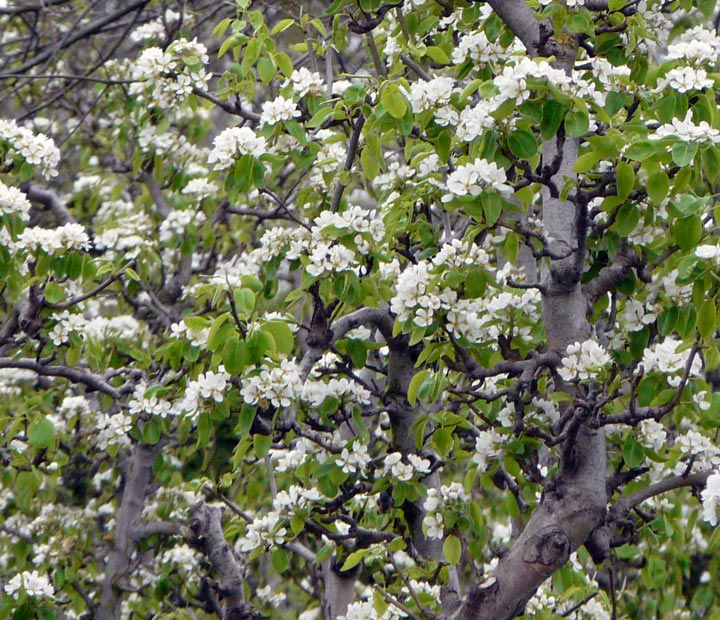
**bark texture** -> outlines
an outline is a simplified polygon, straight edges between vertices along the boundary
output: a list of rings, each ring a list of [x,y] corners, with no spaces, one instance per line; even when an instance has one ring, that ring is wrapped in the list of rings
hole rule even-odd
[[[116,528],[114,545],[108,556],[105,568],[105,575],[100,602],[94,616],[96,620],[114,620],[120,617],[121,601],[120,579],[130,571],[136,544],[142,536],[142,514],[145,496],[151,480],[154,461],[161,444],[153,446],[138,443],[134,448],[128,464],[122,498],[116,521]]]
[[[521,613],[529,599],[541,584],[565,563],[572,552],[585,543],[604,517],[607,502],[606,483],[606,451],[604,431],[589,428],[590,415],[580,407],[573,412],[574,426],[561,450],[563,455],[557,475],[547,484],[540,504],[507,554],[501,558],[493,575],[469,591],[462,604],[446,616],[466,620],[507,620]],[[543,320],[549,350],[563,354],[567,345],[590,338],[592,331],[587,319],[587,301],[580,285],[586,254],[586,229],[584,209],[567,200],[563,200],[546,188],[543,192],[543,220],[545,236],[552,240],[550,249],[554,255],[567,257],[551,261],[543,270]],[[546,55],[551,48],[557,59],[554,65],[569,72],[573,66],[577,49],[574,40],[564,40],[562,46],[550,38],[542,40],[546,27],[535,19],[534,11],[522,0],[490,0],[491,6],[523,43],[531,56]],[[542,144],[543,165],[560,164],[551,180],[560,195],[565,184],[575,180],[573,168],[578,152],[578,140],[560,135]]]
[[[218,577],[214,587],[215,593],[224,604],[222,614],[223,620],[253,620],[259,617],[252,606],[244,600],[244,589],[245,571],[243,562],[237,555],[231,545],[226,541],[222,527],[222,507],[199,502],[190,509],[189,516],[190,537],[188,542],[205,554],[214,567]]]

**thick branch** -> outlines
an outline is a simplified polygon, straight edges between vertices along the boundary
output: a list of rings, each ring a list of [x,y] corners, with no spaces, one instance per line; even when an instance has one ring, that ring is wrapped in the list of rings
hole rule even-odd
[[[244,580],[244,567],[242,561],[235,553],[232,547],[226,541],[222,527],[222,508],[218,506],[211,506],[204,502],[199,502],[190,509],[190,534],[188,538],[188,543],[203,552],[208,558],[218,574],[217,589],[224,602],[223,620],[253,620],[259,617],[254,611],[253,607],[244,600],[243,588]]]
[[[616,518],[626,515],[630,510],[648,499],[675,489],[689,486],[696,487],[700,487],[705,485],[709,476],[714,472],[712,471],[706,471],[687,475],[680,475],[662,480],[654,484],[649,485],[631,494],[622,496],[610,509],[610,518]]]
[[[76,222],[75,218],[69,212],[64,202],[56,192],[39,186],[35,184],[30,184],[25,190],[27,197],[30,201],[39,203],[53,212],[61,225]]]
[[[18,368],[31,370],[35,371],[38,375],[62,377],[72,382],[82,384],[93,390],[99,391],[108,395],[117,401],[121,398],[123,391],[114,387],[102,378],[88,371],[79,368],[66,366],[45,364],[29,359],[22,359],[0,358],[0,368]]]
[[[108,556],[105,567],[105,579],[103,583],[101,599],[95,616],[95,620],[119,620],[121,611],[121,595],[119,580],[130,571],[131,558],[142,531],[142,513],[145,498],[152,475],[153,464],[161,446],[161,442],[153,446],[142,444],[135,445],[126,475],[122,498],[116,519],[115,544]]]
[[[536,19],[535,13],[531,7],[523,0],[488,0],[488,3],[512,32],[518,37],[525,47],[530,55],[535,56],[540,45],[541,39],[540,23]]]

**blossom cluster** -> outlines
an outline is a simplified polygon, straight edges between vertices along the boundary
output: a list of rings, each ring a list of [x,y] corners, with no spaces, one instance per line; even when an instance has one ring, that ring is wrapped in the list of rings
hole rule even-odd
[[[284,520],[277,511],[271,511],[268,514],[249,523],[246,534],[237,541],[235,546],[238,551],[246,553],[260,547],[281,545],[285,542],[288,531],[284,524]]]
[[[165,10],[164,15],[153,20],[134,29],[130,35],[130,39],[135,42],[140,42],[163,39],[166,35],[166,28],[173,28],[181,21],[186,24],[192,20],[192,15],[187,13],[183,14],[179,13],[169,8]]]
[[[108,318],[99,316],[87,320],[84,315],[64,310],[58,313],[53,314],[52,319],[57,322],[48,335],[56,346],[67,343],[73,333],[79,334],[83,340],[91,339],[97,341],[102,341],[108,338],[121,338],[129,340],[133,340],[144,334],[147,329],[136,319],[130,315],[120,315]]]
[[[195,88],[203,88],[207,87],[208,75],[203,67],[209,60],[206,47],[195,40],[180,39],[175,41],[164,52],[161,48],[153,47],[145,49],[136,60],[131,69],[131,78],[138,81],[129,87],[130,96],[139,96],[156,106],[175,105],[186,100]]]
[[[214,170],[223,170],[229,168],[234,162],[235,157],[248,154],[258,157],[267,152],[267,145],[264,137],[256,135],[254,131],[248,127],[232,127],[221,132],[213,141],[213,149],[208,156],[208,164],[214,164]]]
[[[15,242],[8,240],[7,245],[16,251],[36,252],[42,250],[48,254],[55,255],[70,250],[90,250],[90,240],[83,225],[76,223],[68,223],[56,228],[29,227],[24,229]]]
[[[219,365],[217,372],[210,370],[204,373],[200,373],[196,379],[188,381],[183,398],[173,404],[172,409],[186,413],[193,420],[199,412],[201,399],[211,399],[215,402],[219,403],[224,401],[225,397],[225,392],[230,386],[230,376],[223,365]]]
[[[329,398],[334,398],[340,401],[348,401],[369,404],[371,395],[369,391],[357,382],[343,377],[338,379],[332,378],[327,382],[319,380],[307,380],[303,386],[301,394],[301,400],[313,407],[318,407]]]
[[[415,454],[410,453],[406,455],[406,463],[402,459],[403,455],[399,452],[393,452],[386,455],[383,460],[383,467],[376,472],[377,476],[391,475],[396,479],[405,482],[410,480],[418,474],[423,476],[431,472],[431,464],[429,460]]]
[[[101,413],[98,417],[96,423],[95,432],[93,433],[92,440],[99,450],[106,450],[108,446],[115,445],[122,447],[126,447],[130,445],[130,439],[128,435],[133,426],[133,421],[132,416],[121,412],[113,414]]]
[[[701,90],[712,87],[715,82],[707,77],[707,72],[705,69],[686,66],[684,67],[677,67],[670,70],[661,78],[658,80],[657,91],[661,91],[669,87],[678,92],[683,93],[693,90]]]
[[[423,519],[423,527],[426,537],[430,539],[442,539],[444,536],[444,530],[443,511],[451,509],[458,509],[463,504],[469,500],[469,497],[463,488],[459,483],[452,483],[449,485],[442,485],[440,489],[434,488],[428,489],[428,494],[423,504],[423,508],[426,513]]]
[[[25,194],[17,188],[6,185],[0,181],[0,215],[14,215],[23,221],[29,221],[31,205]]]
[[[720,130],[710,126],[708,122],[703,120],[696,124],[692,121],[692,110],[689,110],[683,120],[674,117],[671,122],[661,125],[652,133],[647,137],[651,140],[658,140],[669,137],[675,137],[684,142],[699,142],[703,143],[708,142],[715,144],[720,142]]]
[[[720,508],[720,473],[715,472],[708,477],[706,482],[706,486],[701,495],[703,510],[703,519],[708,522],[713,526],[717,525],[719,517],[717,512]]]
[[[35,134],[29,129],[19,125],[13,120],[6,120],[0,119],[0,145],[4,145],[6,164],[11,164],[14,157],[20,157],[27,163],[37,167],[43,177],[48,179],[58,175],[57,167],[60,159],[60,152],[51,138],[41,133]]]
[[[483,431],[479,431],[475,441],[475,450],[473,454],[472,461],[477,464],[480,470],[484,471],[488,466],[488,462],[501,454],[503,445],[505,440],[504,436],[495,429],[491,429]]]
[[[288,99],[280,95],[273,100],[264,102],[262,106],[262,111],[260,117],[261,124],[274,125],[284,121],[299,117],[301,113],[292,99]]]
[[[4,587],[5,592],[12,597],[17,599],[21,588],[30,596],[40,598],[53,598],[55,593],[53,586],[49,579],[46,575],[41,575],[35,570],[31,571],[25,571],[16,575],[11,579],[7,583]]]
[[[312,72],[305,67],[301,67],[293,71],[290,78],[294,92],[301,97],[307,94],[319,94],[325,86],[324,80],[320,74],[316,72]]]
[[[454,196],[478,196],[485,188],[491,188],[503,194],[512,194],[512,187],[506,184],[507,179],[505,170],[501,168],[494,162],[478,158],[474,162],[458,166],[447,178],[447,189],[452,193],[443,195],[442,202],[449,202]]]
[[[252,367],[247,370],[243,378],[241,393],[246,403],[263,407],[267,407],[271,404],[276,407],[289,407],[292,403],[301,393],[303,385],[297,364],[294,360],[282,359],[278,367],[271,367],[265,364],[258,367]]]
[[[590,339],[583,342],[576,342],[568,346],[566,353],[561,362],[562,366],[558,368],[558,374],[566,381],[572,381],[576,379],[583,380],[587,380],[596,377],[598,373],[612,362],[612,358],[608,352],[595,341]]]
[[[672,376],[668,377],[668,383],[672,386],[678,386],[681,380],[681,376],[685,369],[691,350],[678,351],[682,346],[682,342],[673,338],[666,338],[662,343],[658,343],[645,349],[640,364],[644,369],[646,373],[656,371]],[[701,373],[702,363],[700,357],[696,355],[691,363],[690,372],[691,376],[697,376]]]
[[[165,242],[169,241],[175,236],[182,236],[186,228],[192,223],[197,229],[202,226],[206,219],[205,215],[201,211],[187,210],[173,210],[163,221],[160,226],[159,233],[159,238],[161,242]]]
[[[357,263],[355,251],[337,242],[338,238],[352,235],[353,242],[360,254],[366,254],[370,248],[370,239],[378,243],[384,238],[385,228],[377,212],[367,211],[358,206],[352,206],[341,214],[325,210],[315,219],[307,245],[310,262],[306,269],[309,274],[318,277],[325,273],[334,273],[356,269]]]

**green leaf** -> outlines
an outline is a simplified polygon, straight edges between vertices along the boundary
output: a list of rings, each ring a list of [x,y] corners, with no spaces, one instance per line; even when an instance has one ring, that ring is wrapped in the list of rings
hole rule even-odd
[[[647,140],[643,140],[630,145],[624,152],[625,157],[637,161],[644,161],[655,154],[658,148],[658,144],[659,143]]]
[[[673,306],[664,310],[658,318],[658,331],[660,336],[664,338],[674,330],[678,321],[679,311],[676,306]]]
[[[246,365],[245,358],[245,343],[237,338],[231,338],[226,343],[222,351],[222,360],[225,367],[226,371],[232,375],[237,375],[241,374]]]
[[[621,161],[617,166],[616,171],[617,194],[620,199],[626,199],[632,191],[635,181],[635,173],[631,165]]]
[[[273,57],[275,62],[284,76],[289,79],[294,71],[294,67],[293,63],[291,59],[287,54],[283,52],[278,52]]]
[[[402,119],[405,115],[408,109],[408,106],[405,98],[400,91],[399,87],[394,82],[386,85],[381,94],[380,98],[380,102],[387,112],[395,119]]]
[[[148,444],[153,445],[157,444],[159,440],[161,435],[161,431],[160,427],[158,423],[155,419],[150,419],[144,423],[142,431],[142,438],[144,443]]]
[[[416,402],[418,392],[423,382],[430,374],[430,370],[426,369],[415,374],[410,383],[408,388],[407,397],[408,401],[412,407]]]
[[[555,136],[562,122],[565,111],[565,106],[554,100],[550,99],[545,102],[543,109],[543,113],[540,127],[541,135],[544,140],[548,140]]]
[[[648,179],[647,186],[647,190],[648,196],[651,202],[656,205],[660,205],[664,201],[668,194],[669,190],[669,179],[667,174],[664,171],[660,170],[650,175]]]
[[[592,169],[597,163],[597,162],[603,158],[601,153],[597,151],[591,151],[578,157],[573,167],[574,171],[578,173],[584,173]]]
[[[458,564],[460,561],[462,553],[462,546],[461,542],[457,536],[451,534],[446,537],[443,546],[443,552],[447,562],[453,565]]]
[[[623,446],[623,457],[628,467],[633,468],[639,467],[642,463],[644,458],[644,447],[630,435],[628,435]]]
[[[565,129],[568,136],[573,137],[579,137],[584,135],[589,130],[589,117],[586,111],[577,109],[569,111],[565,119]]]
[[[453,440],[452,431],[447,428],[439,428],[434,432],[432,441],[433,445],[443,458],[446,457],[453,445]]]
[[[701,218],[697,215],[691,215],[679,219],[671,226],[671,235],[675,242],[684,250],[688,250],[693,248],[697,245],[701,238],[703,233],[703,227]]]
[[[508,137],[508,146],[511,152],[519,158],[528,159],[537,153],[538,147],[537,141],[534,135],[528,131],[518,130],[511,133]]]
[[[382,155],[380,145],[380,141],[377,135],[370,133],[366,137],[366,144],[361,153],[361,166],[366,178],[371,181],[379,174]]]
[[[324,121],[330,116],[334,113],[334,108],[326,106],[320,108],[312,117],[306,124],[307,127],[313,129],[321,126]]]
[[[487,223],[491,225],[495,224],[498,220],[502,211],[502,200],[500,196],[496,191],[489,190],[482,193],[480,197],[484,213]]]
[[[285,321],[278,320],[276,321],[269,321],[262,326],[262,330],[269,333],[272,337],[275,343],[277,351],[283,355],[289,355],[293,352],[295,345],[295,341],[294,336],[289,326]]]
[[[283,19],[278,22],[272,29],[270,33],[271,35],[275,35],[280,33],[286,30],[295,24],[295,20],[290,18],[286,18],[288,19]]]
[[[672,158],[674,163],[681,167],[689,165],[692,161],[698,149],[698,143],[694,142],[677,142],[672,149]]]
[[[342,571],[346,571],[350,570],[356,566],[370,553],[370,549],[360,549],[349,554],[342,566],[340,570]]]
[[[717,324],[716,307],[714,299],[710,298],[703,303],[698,314],[697,326],[701,336],[703,339],[708,340],[714,337],[717,329]]]
[[[450,59],[446,52],[442,48],[435,46],[428,46],[425,51],[425,55],[431,59],[434,62],[441,65],[447,65],[451,63]]]
[[[639,222],[640,218],[640,210],[633,204],[624,204],[619,210],[612,228],[621,236],[626,237],[633,231]]]
[[[248,435],[254,421],[256,414],[256,407],[245,403],[242,407],[239,415],[237,424],[234,431],[241,437]]]
[[[231,313],[223,313],[214,320],[208,334],[207,343],[208,350],[212,352],[216,351],[225,341],[229,331],[234,331],[233,327],[225,324],[231,317]]]
[[[62,286],[55,282],[48,282],[45,287],[44,291],[45,297],[49,303],[53,304],[59,302],[64,296],[64,292]]]
[[[272,442],[272,435],[267,435],[255,434],[253,437],[253,445],[256,457],[261,458],[265,456],[269,450],[271,446]]]
[[[270,56],[264,56],[258,59],[257,66],[258,75],[264,84],[268,84],[275,76],[277,72],[277,66]]]
[[[329,7],[324,11],[329,15],[334,15],[338,13],[344,6],[349,0],[333,0]]]
[[[55,426],[47,417],[43,416],[34,420],[30,425],[27,432],[28,434],[28,440],[31,445],[37,449],[46,449],[52,444],[55,434]]]
[[[243,287],[234,291],[233,295],[236,307],[239,313],[250,314],[254,308],[255,304],[255,295],[252,290]]]

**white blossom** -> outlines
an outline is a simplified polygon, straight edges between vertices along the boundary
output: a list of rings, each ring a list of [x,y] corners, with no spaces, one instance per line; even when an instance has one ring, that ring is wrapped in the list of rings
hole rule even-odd
[[[562,367],[558,368],[558,374],[566,381],[571,381],[577,378],[581,380],[587,380],[595,377],[599,371],[610,364],[612,360],[611,356],[595,340],[587,340],[582,343],[577,342],[568,346],[565,357],[562,360]]]
[[[701,494],[703,509],[703,519],[708,522],[713,526],[717,525],[718,521],[718,509],[720,506],[720,473],[716,472],[708,477],[705,488]]]
[[[224,130],[213,141],[213,149],[208,158],[208,164],[214,164],[214,170],[222,170],[231,166],[236,156],[248,154],[258,157],[266,152],[267,148],[265,138],[261,136],[257,136],[250,127],[235,127]]]

